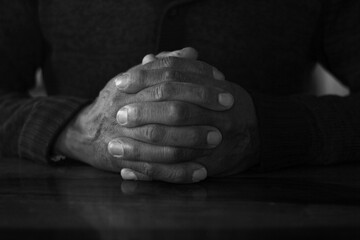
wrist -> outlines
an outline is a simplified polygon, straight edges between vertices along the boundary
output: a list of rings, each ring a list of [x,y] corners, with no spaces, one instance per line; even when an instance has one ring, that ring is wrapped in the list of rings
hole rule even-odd
[[[55,142],[53,149],[53,156],[62,156],[76,160],[82,161],[84,158],[84,150],[85,137],[83,125],[81,119],[82,113],[85,109],[81,110],[63,129],[60,133]]]

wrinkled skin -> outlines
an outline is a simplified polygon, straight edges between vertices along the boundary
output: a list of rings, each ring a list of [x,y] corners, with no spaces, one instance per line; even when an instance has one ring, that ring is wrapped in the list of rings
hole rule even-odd
[[[213,108],[212,110],[197,109],[193,111],[202,116],[199,120],[196,114],[190,114],[189,118],[193,118],[193,121],[186,119],[181,119],[182,125],[192,124],[195,125],[203,124],[213,126],[221,131],[223,138],[221,144],[214,149],[211,153],[203,157],[199,157],[195,161],[206,167],[209,176],[222,176],[237,173],[246,170],[258,163],[256,155],[258,151],[259,141],[257,130],[257,125],[254,107],[251,98],[247,92],[239,86],[233,83],[226,81],[219,81],[206,75],[200,76],[184,77],[178,74],[176,81],[185,82],[196,83],[199,87],[210,86],[225,90],[233,95],[235,100],[234,104],[231,109],[223,111],[217,111]],[[153,84],[159,87],[163,84],[167,86],[162,88],[166,93],[161,94],[167,96],[165,100],[168,101],[174,100],[172,97],[177,90],[177,82],[156,83]],[[132,79],[133,82],[128,88],[121,90],[125,92],[134,91],[133,85],[137,85],[137,79]],[[190,65],[192,61],[185,59],[178,60]],[[210,97],[208,93],[203,94],[202,98]],[[171,118],[166,115],[162,118]],[[167,61],[167,59],[157,61]],[[172,75],[176,75],[174,72]]]
[[[258,141],[257,125],[254,107],[250,96],[246,91],[236,84],[223,80],[223,75],[210,65],[191,58],[181,58],[177,56],[163,54],[157,58],[151,57],[139,65],[109,81],[95,101],[80,112],[61,134],[56,144],[58,152],[101,169],[120,172],[123,168],[131,171],[135,177],[128,179],[149,180],[160,180],[170,182],[195,182],[203,179],[207,176],[222,176],[236,173],[246,170],[257,163]],[[127,110],[128,116],[127,121],[122,121],[120,111],[124,106]],[[193,172],[206,168],[205,175],[194,179]],[[209,142],[208,136],[209,132],[216,133],[217,139]],[[219,94],[226,95],[225,105],[219,103]],[[115,149],[113,145],[121,143],[121,151]],[[120,82],[127,83],[123,86],[119,85]]]

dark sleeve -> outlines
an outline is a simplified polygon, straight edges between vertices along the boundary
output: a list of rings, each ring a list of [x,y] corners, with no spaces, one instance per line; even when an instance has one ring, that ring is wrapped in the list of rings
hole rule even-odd
[[[318,57],[319,62],[346,85],[350,88],[351,93],[348,97],[328,96],[317,97],[309,96],[273,97],[256,94],[252,94],[256,107],[258,117],[261,142],[261,148],[260,152],[262,169],[266,170],[302,164],[330,164],[354,161],[359,161],[360,157],[360,37],[360,0],[333,0],[331,1],[324,1],[322,27],[322,41]]]
[[[36,1],[24,0],[0,0],[0,154],[7,156],[20,157],[44,162],[47,161],[53,143],[57,135],[74,114],[88,101],[88,100],[64,96],[31,98],[27,91],[35,85],[35,70],[41,67],[43,52],[41,33],[38,22]]]

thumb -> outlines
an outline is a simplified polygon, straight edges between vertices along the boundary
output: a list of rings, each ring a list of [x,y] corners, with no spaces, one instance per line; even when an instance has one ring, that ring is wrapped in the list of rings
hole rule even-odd
[[[170,52],[162,52],[155,56],[158,58],[171,57],[175,57],[191,59],[196,60],[198,57],[198,53],[194,48],[190,47],[185,47],[187,48],[183,48],[183,49]]]
[[[194,48],[190,47],[187,47],[180,50],[173,51],[169,52],[170,51],[165,51],[160,53],[155,56],[153,54],[149,54],[144,57],[142,61],[142,64],[146,64],[155,60],[159,58],[170,57],[176,57],[190,59],[196,60],[198,57],[198,53]]]
[[[137,180],[148,181],[155,180],[168,182],[175,183],[191,183],[198,182],[204,180],[207,176],[207,172],[206,168],[202,165],[198,163],[194,162],[183,162],[185,163],[169,164],[148,163],[144,164],[142,163],[134,164],[130,170],[130,168],[122,169],[121,175],[124,180]]]

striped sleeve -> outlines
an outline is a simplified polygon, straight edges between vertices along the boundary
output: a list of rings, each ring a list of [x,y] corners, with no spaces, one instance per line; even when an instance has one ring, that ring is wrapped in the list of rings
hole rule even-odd
[[[18,137],[18,143],[17,156],[27,159],[45,162],[48,160],[52,150],[52,147],[58,135],[65,126],[88,101],[82,99],[71,97],[44,97],[35,102],[27,116]]]

